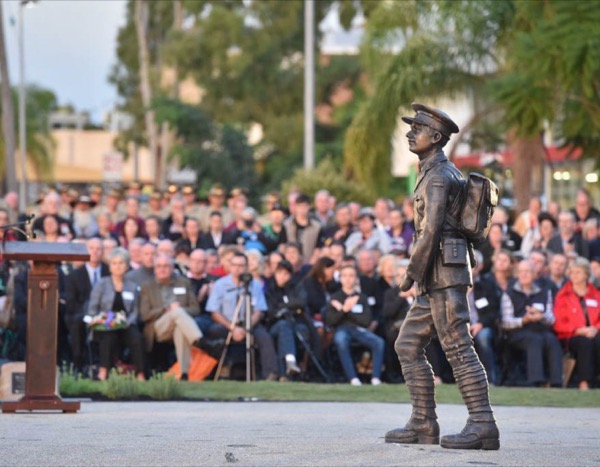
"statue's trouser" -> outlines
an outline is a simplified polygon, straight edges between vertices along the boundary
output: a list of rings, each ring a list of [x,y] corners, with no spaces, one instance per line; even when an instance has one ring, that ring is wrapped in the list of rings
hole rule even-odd
[[[468,328],[469,316],[466,287],[456,287],[431,292],[427,295],[418,296],[407,315],[395,344],[395,348],[402,366],[403,373],[411,398],[413,407],[412,418],[417,420],[436,419],[435,407],[433,371],[425,356],[424,348],[428,343],[435,327],[441,345],[452,368],[457,385],[469,412],[469,420],[473,422],[494,422],[494,416],[489,402],[488,385],[485,371],[475,351]]]

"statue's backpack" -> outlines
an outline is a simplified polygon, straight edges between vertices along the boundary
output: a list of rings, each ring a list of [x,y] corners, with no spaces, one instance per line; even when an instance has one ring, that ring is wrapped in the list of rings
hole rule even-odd
[[[463,208],[461,213],[459,230],[466,238],[468,242],[476,245],[482,242],[487,238],[491,225],[491,221],[494,209],[498,204],[498,197],[499,191],[496,185],[489,178],[477,173],[470,173],[464,187]]]

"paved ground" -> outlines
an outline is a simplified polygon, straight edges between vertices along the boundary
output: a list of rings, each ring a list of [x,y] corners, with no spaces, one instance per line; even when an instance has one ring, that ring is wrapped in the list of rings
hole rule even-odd
[[[233,403],[191,402],[143,402],[121,403],[86,402],[78,414],[0,414],[0,465],[270,465],[371,465],[375,466],[392,465],[510,465],[579,466],[600,464],[600,409],[569,409],[498,407],[496,413],[501,432],[501,449],[497,451],[463,451],[447,450],[437,446],[397,445],[383,443],[383,434],[389,429],[402,425],[409,415],[411,406],[405,404],[331,403],[280,403],[258,402]],[[467,411],[461,406],[443,405],[438,410],[443,435],[461,430]]]

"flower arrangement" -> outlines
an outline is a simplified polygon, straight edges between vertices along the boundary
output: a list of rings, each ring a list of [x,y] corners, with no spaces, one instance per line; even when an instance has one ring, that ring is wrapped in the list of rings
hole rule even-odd
[[[124,311],[115,312],[111,311],[105,311],[93,316],[86,316],[86,322],[92,330],[99,331],[106,331],[124,329],[128,327],[129,325]]]

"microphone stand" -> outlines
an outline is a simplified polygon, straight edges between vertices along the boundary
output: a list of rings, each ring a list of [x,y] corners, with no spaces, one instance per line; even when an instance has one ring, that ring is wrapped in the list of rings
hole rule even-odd
[[[0,231],[3,231],[4,233],[0,250],[0,261],[2,261],[2,257],[4,252],[7,239],[7,233],[11,232],[17,232],[22,235],[26,239],[23,241],[27,241],[33,238],[37,238],[34,231],[30,236],[23,228],[31,222],[35,216],[34,214],[30,214],[22,221],[16,223],[0,226]]]

